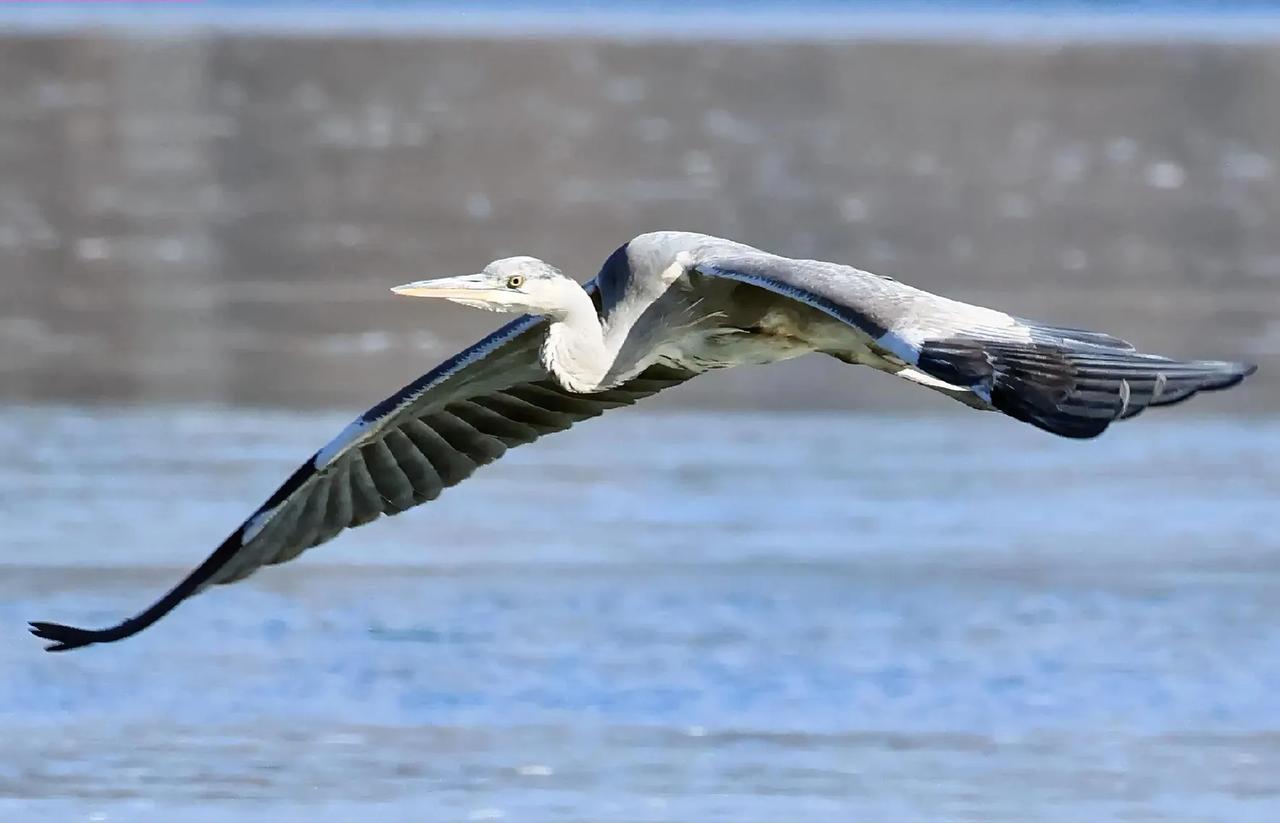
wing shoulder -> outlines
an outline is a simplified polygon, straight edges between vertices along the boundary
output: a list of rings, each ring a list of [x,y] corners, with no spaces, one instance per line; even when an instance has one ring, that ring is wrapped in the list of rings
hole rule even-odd
[[[908,334],[913,316],[934,296],[887,277],[853,267],[824,261],[792,259],[757,251],[697,256],[689,266],[690,270],[704,276],[727,279],[755,286],[816,309],[857,330],[906,362],[913,361],[913,346]]]

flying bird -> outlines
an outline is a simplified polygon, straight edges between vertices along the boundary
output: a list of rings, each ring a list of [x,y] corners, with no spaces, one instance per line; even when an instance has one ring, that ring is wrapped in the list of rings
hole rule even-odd
[[[518,445],[640,400],[711,369],[774,362],[816,352],[888,372],[981,410],[993,410],[1065,438],[1090,438],[1150,407],[1177,404],[1196,393],[1232,387],[1256,369],[1252,364],[1209,360],[1183,361],[1144,353],[1108,334],[1039,323],[935,295],[880,275],[836,263],[785,258],[736,242],[694,233],[665,231],[640,235],[611,253],[594,279],[583,286],[546,262],[527,256],[497,260],[477,274],[413,282],[392,289],[396,294],[437,299],[520,316],[371,408],[308,459],[195,570],[146,610],[112,627],[93,630],[43,622],[31,623],[31,631],[57,652],[130,637],[159,620],[184,600],[211,585],[240,581],[264,565],[283,563],[353,527],[426,503]]]

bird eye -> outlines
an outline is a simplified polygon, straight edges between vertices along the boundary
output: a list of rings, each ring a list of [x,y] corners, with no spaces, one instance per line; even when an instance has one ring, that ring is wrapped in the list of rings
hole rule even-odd
[[[513,275],[508,278],[506,282],[506,286],[511,289],[518,289],[523,285],[524,277],[520,275]]]

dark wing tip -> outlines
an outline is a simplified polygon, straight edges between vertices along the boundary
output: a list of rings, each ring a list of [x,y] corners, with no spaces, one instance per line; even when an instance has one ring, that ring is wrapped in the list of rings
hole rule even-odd
[[[86,629],[55,623],[34,621],[29,624],[29,631],[36,637],[53,642],[45,649],[52,652],[67,651],[94,644],[118,641],[133,636],[153,624],[211,580],[236,554],[244,545],[241,539],[245,526],[241,525],[197,568],[165,595],[144,611],[114,626],[102,629]],[[282,488],[295,484],[302,473],[300,468]]]
[[[66,651],[90,645],[103,640],[106,633],[96,630],[90,630],[54,623],[34,621],[29,624],[30,633],[41,639],[53,642],[44,649],[50,652],[57,652]]]

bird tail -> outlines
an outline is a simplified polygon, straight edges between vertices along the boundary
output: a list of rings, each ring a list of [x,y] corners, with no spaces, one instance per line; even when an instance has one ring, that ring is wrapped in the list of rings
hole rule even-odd
[[[1234,386],[1257,369],[1253,364],[1208,360],[1182,361],[1139,352],[1127,342],[1103,333],[1023,322],[1030,333],[1028,340],[976,335],[926,342],[921,346],[918,367],[929,375],[955,385],[968,386],[999,411],[1057,435],[1074,438],[1095,438],[1113,421],[1133,417],[1150,407],[1176,404],[1201,391],[1216,391]]]

